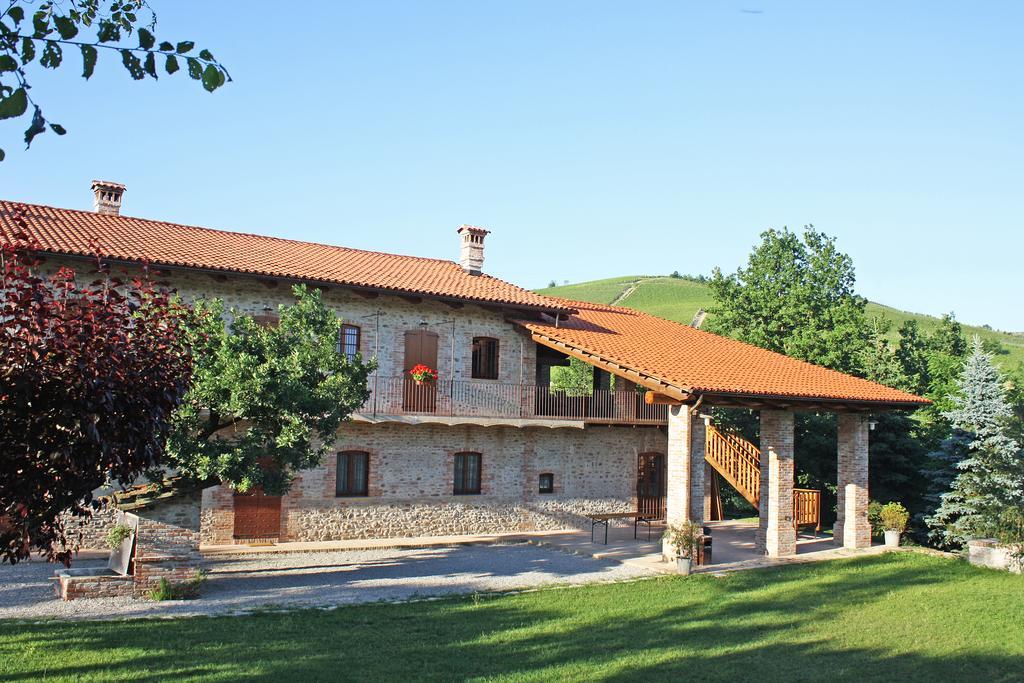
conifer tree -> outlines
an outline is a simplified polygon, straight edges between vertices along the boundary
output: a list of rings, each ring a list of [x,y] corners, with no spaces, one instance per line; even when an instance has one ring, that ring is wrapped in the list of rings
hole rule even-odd
[[[985,352],[979,338],[975,337],[958,386],[960,392],[951,399],[955,407],[945,413],[953,428],[953,434],[932,457],[936,466],[931,473],[934,485],[933,494],[945,490],[937,496],[938,506],[933,515],[927,519],[934,540],[945,546],[960,546],[971,538],[993,533],[1006,512],[1024,507],[1024,456],[1018,443],[1009,436],[1008,429],[1013,413],[1006,397],[1003,378],[992,362],[991,355]]]

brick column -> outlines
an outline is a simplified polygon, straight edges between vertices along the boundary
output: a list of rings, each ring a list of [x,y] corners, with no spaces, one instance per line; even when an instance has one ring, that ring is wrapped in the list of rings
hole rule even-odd
[[[703,523],[704,495],[704,469],[705,429],[702,419],[691,417],[689,405],[669,406],[668,427],[668,444],[666,456],[666,523],[675,524],[689,520],[699,523]],[[674,550],[664,541],[663,554],[668,559],[674,559]]]
[[[761,410],[760,415],[760,439],[761,461],[759,525],[756,537],[756,550],[772,557],[786,557],[796,555],[796,531],[793,515],[794,461],[794,417],[791,410]]]
[[[868,444],[869,434],[868,417],[856,414],[838,414],[838,425],[837,519],[834,528],[834,542],[847,548],[866,548],[871,546],[871,532],[867,514],[869,498],[868,487],[869,449]]]

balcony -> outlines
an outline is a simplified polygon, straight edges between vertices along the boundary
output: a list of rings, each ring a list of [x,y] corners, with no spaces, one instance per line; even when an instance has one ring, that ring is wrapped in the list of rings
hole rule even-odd
[[[591,424],[660,425],[667,424],[667,405],[646,405],[642,393],[634,390],[595,390],[585,395],[571,395],[542,386],[475,380],[453,380],[419,384],[406,377],[381,377],[370,377],[371,397],[358,413],[362,416],[386,417],[395,416],[452,418],[477,418],[519,420],[573,421]]]

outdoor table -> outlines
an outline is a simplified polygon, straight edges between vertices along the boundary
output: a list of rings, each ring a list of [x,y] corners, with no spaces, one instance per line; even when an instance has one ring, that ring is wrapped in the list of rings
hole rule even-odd
[[[635,512],[601,513],[587,515],[591,522],[591,542],[594,543],[594,528],[602,525],[604,529],[604,544],[607,545],[608,541],[608,532],[609,522],[616,519],[634,519],[634,539],[636,539],[638,534],[638,526],[642,524],[646,525],[648,533],[648,541],[651,541],[651,523],[654,517]]]

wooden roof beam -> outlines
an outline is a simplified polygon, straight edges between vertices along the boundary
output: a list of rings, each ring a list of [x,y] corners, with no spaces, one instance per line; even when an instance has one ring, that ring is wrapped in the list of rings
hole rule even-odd
[[[576,348],[559,341],[551,339],[541,334],[535,332],[530,336],[535,342],[561,352],[607,371],[613,374],[632,381],[646,388],[668,396],[681,403],[693,401],[692,395],[662,381],[616,363],[605,360],[596,355]]]

